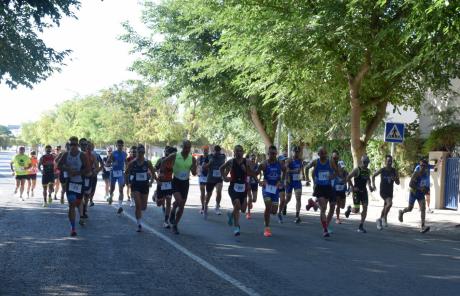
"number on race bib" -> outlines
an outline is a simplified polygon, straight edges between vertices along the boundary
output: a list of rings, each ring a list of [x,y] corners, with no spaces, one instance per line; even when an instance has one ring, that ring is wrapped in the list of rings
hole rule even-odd
[[[161,190],[170,190],[172,189],[172,185],[171,182],[162,182],[161,186]]]
[[[68,178],[68,172],[64,171],[63,174],[64,178]]]
[[[188,172],[179,172],[178,176],[177,177],[182,180],[186,180],[188,177]]]
[[[292,181],[300,181],[300,174],[293,174],[292,177]]]
[[[319,172],[318,173],[318,180],[320,181],[324,181],[329,180],[329,171],[321,171]]]
[[[199,178],[199,182],[202,183],[206,183],[207,181],[207,177],[205,176],[200,176]]]
[[[147,173],[143,172],[145,173],[136,173],[136,181],[147,181]]]
[[[124,171],[119,170],[115,170],[111,173],[113,173],[113,177],[117,178],[122,176],[123,172]]]
[[[220,170],[213,170],[213,177],[218,178],[222,177],[221,176]]]
[[[240,193],[245,192],[245,184],[235,183],[234,186],[234,191]]]
[[[81,193],[82,189],[82,185],[81,184],[73,183],[69,183],[69,191],[76,193]]]
[[[105,168],[104,166],[105,171],[111,171],[112,169],[112,167],[105,166]]]
[[[265,190],[268,193],[276,194],[277,190],[277,187],[273,185],[266,185]]]

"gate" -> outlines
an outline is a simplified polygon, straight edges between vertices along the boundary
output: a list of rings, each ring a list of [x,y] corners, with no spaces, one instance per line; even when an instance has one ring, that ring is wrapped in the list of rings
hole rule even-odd
[[[458,209],[460,186],[460,158],[447,158],[446,170],[445,191],[445,208],[450,209]]]

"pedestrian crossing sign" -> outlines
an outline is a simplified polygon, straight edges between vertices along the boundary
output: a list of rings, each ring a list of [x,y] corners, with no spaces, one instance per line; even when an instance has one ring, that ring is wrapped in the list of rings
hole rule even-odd
[[[402,143],[404,139],[404,127],[405,129],[404,123],[385,122],[385,137],[384,141],[387,142],[398,143]]]

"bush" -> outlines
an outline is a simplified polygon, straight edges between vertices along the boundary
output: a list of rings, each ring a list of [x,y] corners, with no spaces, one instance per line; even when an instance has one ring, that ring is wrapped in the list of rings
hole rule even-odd
[[[460,124],[451,124],[436,129],[432,131],[423,146],[423,152],[426,154],[432,151],[446,151],[450,152],[454,151],[456,146],[460,144]]]

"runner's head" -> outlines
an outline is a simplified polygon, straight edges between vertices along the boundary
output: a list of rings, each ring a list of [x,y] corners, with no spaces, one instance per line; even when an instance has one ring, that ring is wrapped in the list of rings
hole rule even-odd
[[[191,151],[191,145],[192,147],[191,141],[187,140],[184,140],[182,144],[182,153],[186,155],[188,155]]]
[[[79,143],[78,138],[73,136],[69,138],[69,151],[74,153],[78,152],[79,147]]]
[[[46,155],[47,154],[51,154],[52,150],[52,147],[50,145],[46,145],[45,148]]]
[[[345,169],[345,165],[344,161],[340,160],[339,160],[337,164],[339,171],[341,174],[343,173]]]
[[[385,163],[386,167],[391,167],[393,163],[393,157],[390,155],[386,155],[385,159]]]
[[[82,151],[86,151],[87,150],[88,140],[87,142],[86,138],[80,138],[79,143],[80,147]]]
[[[137,155],[137,147],[139,147],[134,145],[132,146],[131,147],[129,151],[129,155],[132,157],[136,157]],[[145,149],[144,147],[144,151],[145,153]]]
[[[111,155],[113,150],[112,147],[108,146],[110,147],[107,147],[106,152],[107,150],[107,155]]]
[[[340,160],[340,156],[338,151],[337,150],[333,150],[332,155],[332,159],[337,165],[339,161]]]
[[[137,152],[137,158],[144,159],[145,152],[145,148],[144,145],[140,144],[137,145],[139,146],[137,146],[135,151]]]
[[[118,151],[122,151],[123,149],[124,144],[123,140],[119,139],[118,141],[117,139],[116,146]]]
[[[242,146],[240,145],[236,145],[234,148],[234,158],[239,159],[243,158],[244,152],[244,150]]]
[[[203,146],[203,154],[206,158],[209,154],[209,146],[205,145],[207,146]]]
[[[94,149],[94,143],[90,141],[88,141],[88,149],[89,151],[93,151]]]
[[[327,152],[326,148],[322,147],[321,146],[318,150],[318,155],[321,161],[325,161],[326,160],[328,155]]]
[[[214,148],[214,153],[215,155],[219,155],[221,152],[221,147],[219,145],[215,145]]]
[[[424,158],[423,158],[419,161],[420,171],[422,173],[424,173],[428,167],[428,161]]]
[[[363,168],[367,168],[370,162],[370,161],[369,157],[365,154],[361,157],[361,163]]]
[[[30,154],[32,157],[36,157],[36,151],[31,151]]]
[[[56,155],[57,153],[58,155],[61,151],[61,146],[59,145],[58,144],[55,148]]]
[[[299,146],[294,146],[292,150],[294,153],[294,158],[298,159],[299,157],[300,159],[301,150]]]
[[[21,154],[21,155],[25,153],[25,147],[24,146],[20,146],[19,149],[19,154]]]
[[[257,159],[256,154],[252,153],[249,157],[249,158],[252,162],[256,162]]]
[[[277,159],[277,150],[276,146],[273,145],[269,147],[268,152],[268,156],[269,160],[274,161]]]

